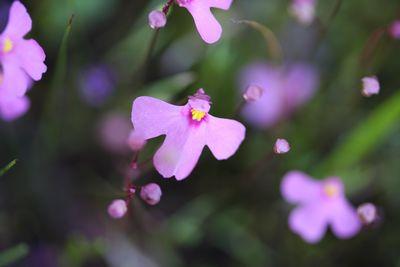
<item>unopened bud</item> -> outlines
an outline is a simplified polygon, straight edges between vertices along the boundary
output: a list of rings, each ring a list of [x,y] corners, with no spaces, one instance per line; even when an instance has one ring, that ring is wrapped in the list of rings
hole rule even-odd
[[[127,211],[127,205],[125,201],[121,199],[115,199],[108,207],[108,212],[109,216],[115,219],[118,219],[123,218]]]
[[[166,25],[167,19],[165,14],[161,11],[157,10],[154,10],[150,12],[148,16],[148,22],[151,28],[153,29],[157,29],[162,28]]]
[[[255,85],[251,85],[247,87],[246,91],[243,96],[243,97],[246,101],[251,102],[259,100],[262,96],[264,91],[264,89],[259,86]]]
[[[128,144],[130,148],[134,151],[140,151],[146,145],[147,141],[140,135],[134,130],[132,130],[128,138]]]
[[[291,148],[290,145],[288,141],[284,139],[280,139],[278,138],[274,146],[274,152],[277,154],[284,154],[289,152]]]
[[[357,212],[358,216],[363,224],[368,225],[372,224],[373,223],[377,220],[378,216],[378,212],[376,206],[370,203],[366,203],[361,205],[357,208]]]
[[[143,200],[150,205],[154,205],[158,204],[161,198],[162,193],[161,189],[158,185],[154,183],[150,183],[142,187],[141,190],[140,195]]]
[[[362,80],[362,95],[366,97],[370,97],[373,95],[379,94],[380,90],[380,85],[378,80],[377,77],[373,76],[369,77],[364,77]]]

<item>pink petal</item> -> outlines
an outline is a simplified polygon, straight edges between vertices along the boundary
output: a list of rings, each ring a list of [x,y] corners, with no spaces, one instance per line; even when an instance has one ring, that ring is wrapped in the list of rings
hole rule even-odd
[[[206,142],[206,134],[204,124],[200,124],[197,128],[190,125],[185,121],[181,121],[180,123],[176,123],[170,127],[166,138],[160,149],[156,153],[153,161],[156,168],[161,175],[165,178],[169,178],[175,176],[177,180],[183,180],[191,173],[197,163]]]
[[[245,133],[246,129],[242,124],[238,122],[233,120],[217,118],[208,114],[207,131],[207,138],[206,142],[211,151],[215,157],[219,160],[224,160],[230,157],[235,153],[245,137]]]
[[[3,120],[7,121],[11,121],[16,119],[21,116],[27,112],[30,106],[30,102],[28,98],[26,97],[5,97],[2,95],[0,95],[0,116]]]
[[[47,68],[44,62],[46,56],[41,46],[34,40],[30,38],[30,40],[20,40],[16,46],[16,52],[20,66],[24,69],[31,78],[36,81],[40,80],[42,78],[42,74],[46,72]]]
[[[214,8],[220,8],[218,9],[228,10],[230,7],[233,1],[234,0],[207,0],[207,5]]]
[[[18,1],[15,1],[12,5],[10,9],[9,18],[8,23],[4,31],[3,35],[12,37],[13,38],[21,38],[23,37],[31,30],[32,26],[32,21],[24,5]]]
[[[21,69],[16,61],[15,57],[8,57],[3,59],[3,79],[2,88],[10,94],[17,96],[23,96],[26,92],[30,85],[30,81],[26,73]]]
[[[210,44],[217,42],[220,38],[222,33],[222,28],[218,21],[216,20],[209,7],[206,3],[198,1],[193,1],[192,3],[185,5],[185,6],[192,15],[198,31],[202,39],[206,42]]]
[[[339,238],[345,239],[350,238],[357,234],[360,230],[361,226],[361,223],[358,217],[355,209],[348,203],[346,199],[340,197],[334,204],[331,209],[330,221],[332,229],[335,235]]]
[[[311,243],[316,243],[321,240],[325,233],[327,228],[327,220],[326,216],[324,212],[323,206],[319,205],[319,203],[309,205],[301,206],[292,211],[289,218],[289,225],[292,231],[300,235],[306,242]]]
[[[132,122],[136,132],[140,135],[145,139],[150,139],[158,136],[167,134],[169,129],[173,129],[175,124],[180,124],[182,117],[181,111],[182,107],[169,104],[163,101],[150,97],[139,97],[133,102],[132,113]]]
[[[284,198],[290,203],[309,203],[318,200],[321,194],[321,185],[319,181],[314,180],[309,176],[302,172],[298,171],[291,171],[284,176],[281,185],[281,192]]]

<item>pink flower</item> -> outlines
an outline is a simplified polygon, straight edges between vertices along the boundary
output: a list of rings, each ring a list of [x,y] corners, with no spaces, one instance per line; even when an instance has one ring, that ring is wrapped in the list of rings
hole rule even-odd
[[[392,37],[396,39],[400,39],[400,20],[395,20],[397,21],[394,21],[391,25],[389,29],[389,32]]]
[[[115,199],[108,207],[108,213],[110,216],[111,217],[115,219],[119,219],[125,216],[125,215],[127,211],[127,205],[125,201],[121,199]]]
[[[150,205],[154,205],[158,204],[161,198],[162,194],[161,188],[158,185],[154,183],[151,183],[146,185],[141,188],[140,195],[143,200]]]
[[[151,28],[153,29],[157,29],[161,28],[165,26],[167,22],[167,19],[165,13],[161,11],[157,10],[154,10],[150,12],[148,16],[148,22]]]
[[[222,32],[222,28],[218,21],[216,20],[211,11],[211,8],[216,8],[225,10],[229,9],[233,1],[234,0],[176,0],[179,6],[186,8],[190,12],[193,17],[195,24],[200,35],[205,42],[211,44],[216,42],[220,39]]]
[[[32,21],[24,6],[19,1],[15,1],[12,5],[10,10],[8,23],[5,29],[0,35],[0,60],[2,67],[3,74],[2,89],[18,96],[23,96],[29,87],[30,79],[37,81],[41,79],[43,74],[47,69],[46,65],[44,64],[45,54],[42,48],[35,40],[31,39],[26,40],[24,37],[32,28]]]
[[[297,19],[299,23],[306,25],[310,25],[314,20],[315,16],[316,2],[315,0],[292,0],[292,2],[289,8],[289,12]]]
[[[278,138],[274,146],[274,152],[277,154],[284,154],[289,152],[291,148],[290,145],[288,141],[284,139],[280,139]]]
[[[30,102],[28,98],[25,96],[18,97],[20,96],[11,95],[0,87],[0,118],[1,118],[6,121],[11,121],[16,119],[21,116],[27,112],[30,106]]]
[[[362,92],[363,96],[367,97],[371,97],[373,95],[379,94],[380,90],[380,85],[378,80],[377,77],[373,76],[369,77],[364,77],[362,80]]]
[[[237,150],[245,136],[245,127],[239,122],[232,120],[218,118],[209,114],[211,104],[210,97],[205,94],[204,90],[200,89],[195,95],[190,97],[188,103],[183,106],[175,106],[151,97],[139,97],[133,102],[132,115],[132,121],[135,131],[146,140],[162,135],[166,135],[164,142],[160,148],[156,153],[153,160],[155,167],[163,177],[168,178],[174,176],[179,180],[186,178],[193,170],[199,158],[204,147],[207,145],[215,157],[219,160],[223,160],[232,156]]]
[[[289,115],[309,100],[314,94],[318,86],[318,74],[312,66],[304,63],[298,63],[290,64],[284,67],[278,67],[262,63],[256,63],[248,66],[243,70],[240,76],[240,88],[243,90],[250,85],[256,85],[264,89],[263,94],[259,100],[248,103],[244,106],[242,114],[248,122],[260,128],[267,128],[272,126]]]
[[[322,181],[313,179],[304,173],[297,171],[292,171],[285,175],[281,184],[281,192],[286,201],[290,203],[299,205],[291,213],[289,219],[289,225],[293,232],[300,235],[306,242],[315,243],[321,240],[327,229],[328,225],[330,225],[334,234],[339,238],[344,239],[351,238],[359,232],[361,225],[357,215],[356,211],[346,198],[344,192],[344,187],[340,179],[335,177],[326,179]]]

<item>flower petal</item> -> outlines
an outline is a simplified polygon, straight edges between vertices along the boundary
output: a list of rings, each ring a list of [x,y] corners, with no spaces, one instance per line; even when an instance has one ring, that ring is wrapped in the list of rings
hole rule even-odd
[[[212,13],[209,6],[206,3],[198,1],[193,1],[193,2],[185,6],[193,17],[195,24],[200,35],[203,40],[207,43],[211,44],[216,42],[220,39],[222,32],[222,28],[221,26]]]
[[[8,23],[4,31],[3,35],[7,36],[11,36],[13,38],[20,38],[24,37],[31,29],[32,27],[32,21],[25,7],[22,3],[18,1],[14,1],[10,9],[9,18]]]
[[[289,218],[289,225],[292,231],[300,235],[306,242],[311,243],[316,243],[321,240],[325,233],[327,228],[327,218],[324,212],[323,206],[319,205],[321,203],[316,203],[314,204],[301,206],[292,211]]]
[[[299,171],[291,171],[284,176],[281,185],[281,192],[283,197],[290,203],[308,203],[317,199],[318,199],[321,193],[321,186],[320,182],[312,179],[311,177],[304,173]]]
[[[4,90],[9,94],[20,97],[24,95],[29,87],[30,83],[28,76],[19,66],[15,57],[8,57],[3,59],[3,65],[2,63],[3,71],[3,82],[1,85]]]
[[[181,121],[182,117],[181,111],[182,107],[169,104],[165,102],[155,98],[149,97],[140,97],[134,100],[132,110],[132,122],[136,132],[141,135],[145,140],[150,139],[162,135],[167,134],[167,132],[175,127],[175,125]]]
[[[156,153],[153,160],[154,165],[159,173],[165,178],[169,178],[175,176],[177,180],[183,180],[191,173],[197,163],[205,144],[206,137],[204,124],[201,124],[196,127],[184,122],[176,123],[168,133],[166,138],[160,149]]]
[[[234,0],[207,0],[207,5],[214,8],[220,8],[218,9],[228,10],[230,7],[233,1]]]
[[[34,40],[30,39],[31,40],[22,40],[17,44],[15,53],[16,52],[20,65],[33,80],[37,81],[42,78],[42,74],[46,72],[47,68],[44,62],[46,56],[41,46]]]
[[[343,197],[344,198],[339,198],[333,206],[331,210],[330,221],[333,233],[339,238],[345,239],[350,238],[357,234],[361,228],[361,224],[355,209],[349,204],[347,200]]]
[[[219,160],[224,160],[230,157],[235,153],[245,137],[245,133],[246,129],[242,124],[238,122],[233,120],[217,118],[208,114],[207,131],[207,138],[206,143],[215,157]]]
[[[3,97],[1,94],[0,99],[0,116],[3,120],[7,121],[11,121],[16,119],[21,116],[27,112],[30,106],[30,102],[28,98],[26,97]]]

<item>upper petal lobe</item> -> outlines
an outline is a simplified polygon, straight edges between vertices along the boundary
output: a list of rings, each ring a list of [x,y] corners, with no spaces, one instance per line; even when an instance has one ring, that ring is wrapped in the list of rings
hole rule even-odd
[[[10,9],[9,18],[8,23],[5,29],[3,34],[7,36],[10,36],[14,38],[22,38],[31,30],[32,26],[32,21],[24,5],[18,1],[15,1],[12,5]]]

